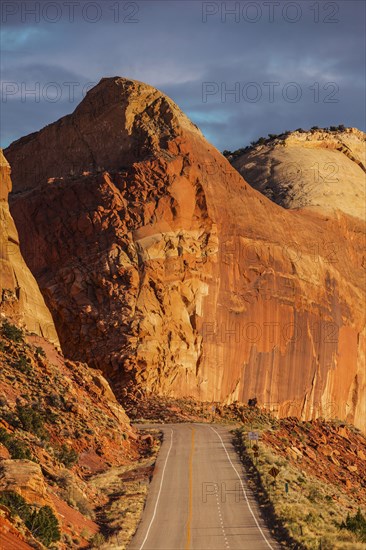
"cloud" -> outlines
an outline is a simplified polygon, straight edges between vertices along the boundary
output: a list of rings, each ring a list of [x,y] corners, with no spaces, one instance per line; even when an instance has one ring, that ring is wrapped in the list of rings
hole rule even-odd
[[[86,19],[93,18],[93,11],[82,13],[85,2],[79,2],[72,22],[64,11],[58,22],[51,23],[44,17],[37,23],[30,17],[21,18],[20,13],[8,17],[3,25],[2,60],[1,145],[6,146],[14,139],[36,130],[73,110],[82,97],[82,88],[89,82],[97,82],[104,76],[126,76],[147,82],[168,94],[197,124],[212,143],[220,149],[236,149],[261,135],[302,127],[335,125],[341,123],[365,129],[364,88],[365,75],[364,32],[363,25],[365,4],[356,0],[311,3],[307,1],[281,2],[270,21],[267,2],[214,2],[210,4],[218,11],[203,22],[203,10],[207,10],[207,3],[197,1],[171,2],[149,0],[129,3],[105,0],[99,3],[103,14],[94,24]],[[57,103],[46,96],[50,81],[56,83],[63,92]],[[22,93],[22,85],[30,88],[38,83],[44,93],[40,93],[40,101],[35,101],[31,94]],[[205,82],[214,82],[219,91],[203,100],[202,91]],[[283,98],[296,92],[296,87],[285,87],[293,81],[301,88],[301,99],[295,103]],[[263,96],[256,102],[249,101],[245,94],[255,93],[255,86],[248,87],[248,83],[256,83]],[[19,92],[4,97],[4,82],[19,85]],[[232,14],[225,17],[225,5],[230,8],[238,4],[240,9],[238,22]],[[235,89],[236,83],[240,85],[240,101],[230,94],[222,95],[222,90]],[[72,101],[68,95],[67,82],[78,82]],[[253,5],[257,5],[261,16],[255,24],[245,20],[255,16]],[[300,9],[301,18],[292,24],[288,19],[295,17],[294,4]],[[273,85],[274,101],[268,99],[269,82]],[[329,95],[339,101],[326,102]],[[338,91],[328,86],[335,83]],[[33,4],[29,1],[14,4]],[[63,10],[64,2],[57,2]],[[48,17],[55,17],[50,10]]]

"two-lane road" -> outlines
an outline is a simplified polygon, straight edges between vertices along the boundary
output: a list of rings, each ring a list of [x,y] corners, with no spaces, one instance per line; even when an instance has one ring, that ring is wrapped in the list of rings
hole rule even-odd
[[[231,435],[228,428],[221,426],[213,426],[202,424],[176,424],[159,426],[164,433],[164,441],[158,457],[146,504],[138,530],[129,546],[129,550],[226,550],[230,549],[243,550],[263,550],[271,548],[276,550],[280,547],[272,538],[260,515],[258,506],[246,483],[243,468],[231,443]]]

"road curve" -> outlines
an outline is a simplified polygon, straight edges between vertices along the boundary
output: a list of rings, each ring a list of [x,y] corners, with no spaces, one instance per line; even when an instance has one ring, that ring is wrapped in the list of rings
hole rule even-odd
[[[130,550],[266,550],[271,549],[278,550],[280,547],[273,538],[260,515],[259,508],[246,482],[243,467],[231,443],[232,437],[228,427],[203,424],[166,424],[158,427],[164,432],[164,441],[158,456],[144,512],[137,531],[128,548]]]

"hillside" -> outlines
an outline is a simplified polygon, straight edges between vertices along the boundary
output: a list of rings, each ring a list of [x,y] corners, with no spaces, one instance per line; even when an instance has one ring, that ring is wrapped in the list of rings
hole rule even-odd
[[[74,113],[12,144],[4,153],[13,167],[14,185],[10,207],[20,235],[22,251],[52,313],[65,356],[101,369],[121,399],[150,394],[229,402],[253,397],[282,416],[295,414],[304,419],[317,417],[332,407],[336,416],[365,428],[365,331],[363,254],[365,230],[362,220],[339,211],[335,218],[321,211],[285,210],[254,190],[206,139],[169,98],[146,84],[117,77],[104,79],[88,93]]]

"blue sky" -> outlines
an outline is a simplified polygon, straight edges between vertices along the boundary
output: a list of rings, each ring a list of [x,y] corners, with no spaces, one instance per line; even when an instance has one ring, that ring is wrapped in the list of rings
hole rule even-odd
[[[141,80],[157,87],[170,96],[202,130],[208,139],[221,150],[238,148],[263,135],[294,129],[343,124],[365,130],[365,103],[364,98],[365,76],[365,2],[354,0],[332,2],[306,0],[293,2],[281,0],[235,1],[218,2],[145,0],[134,2],[110,0],[71,2],[72,6],[63,1],[2,1],[1,6],[1,146],[6,147],[10,142],[43,126],[74,110],[88,87],[105,76],[124,76]]]

